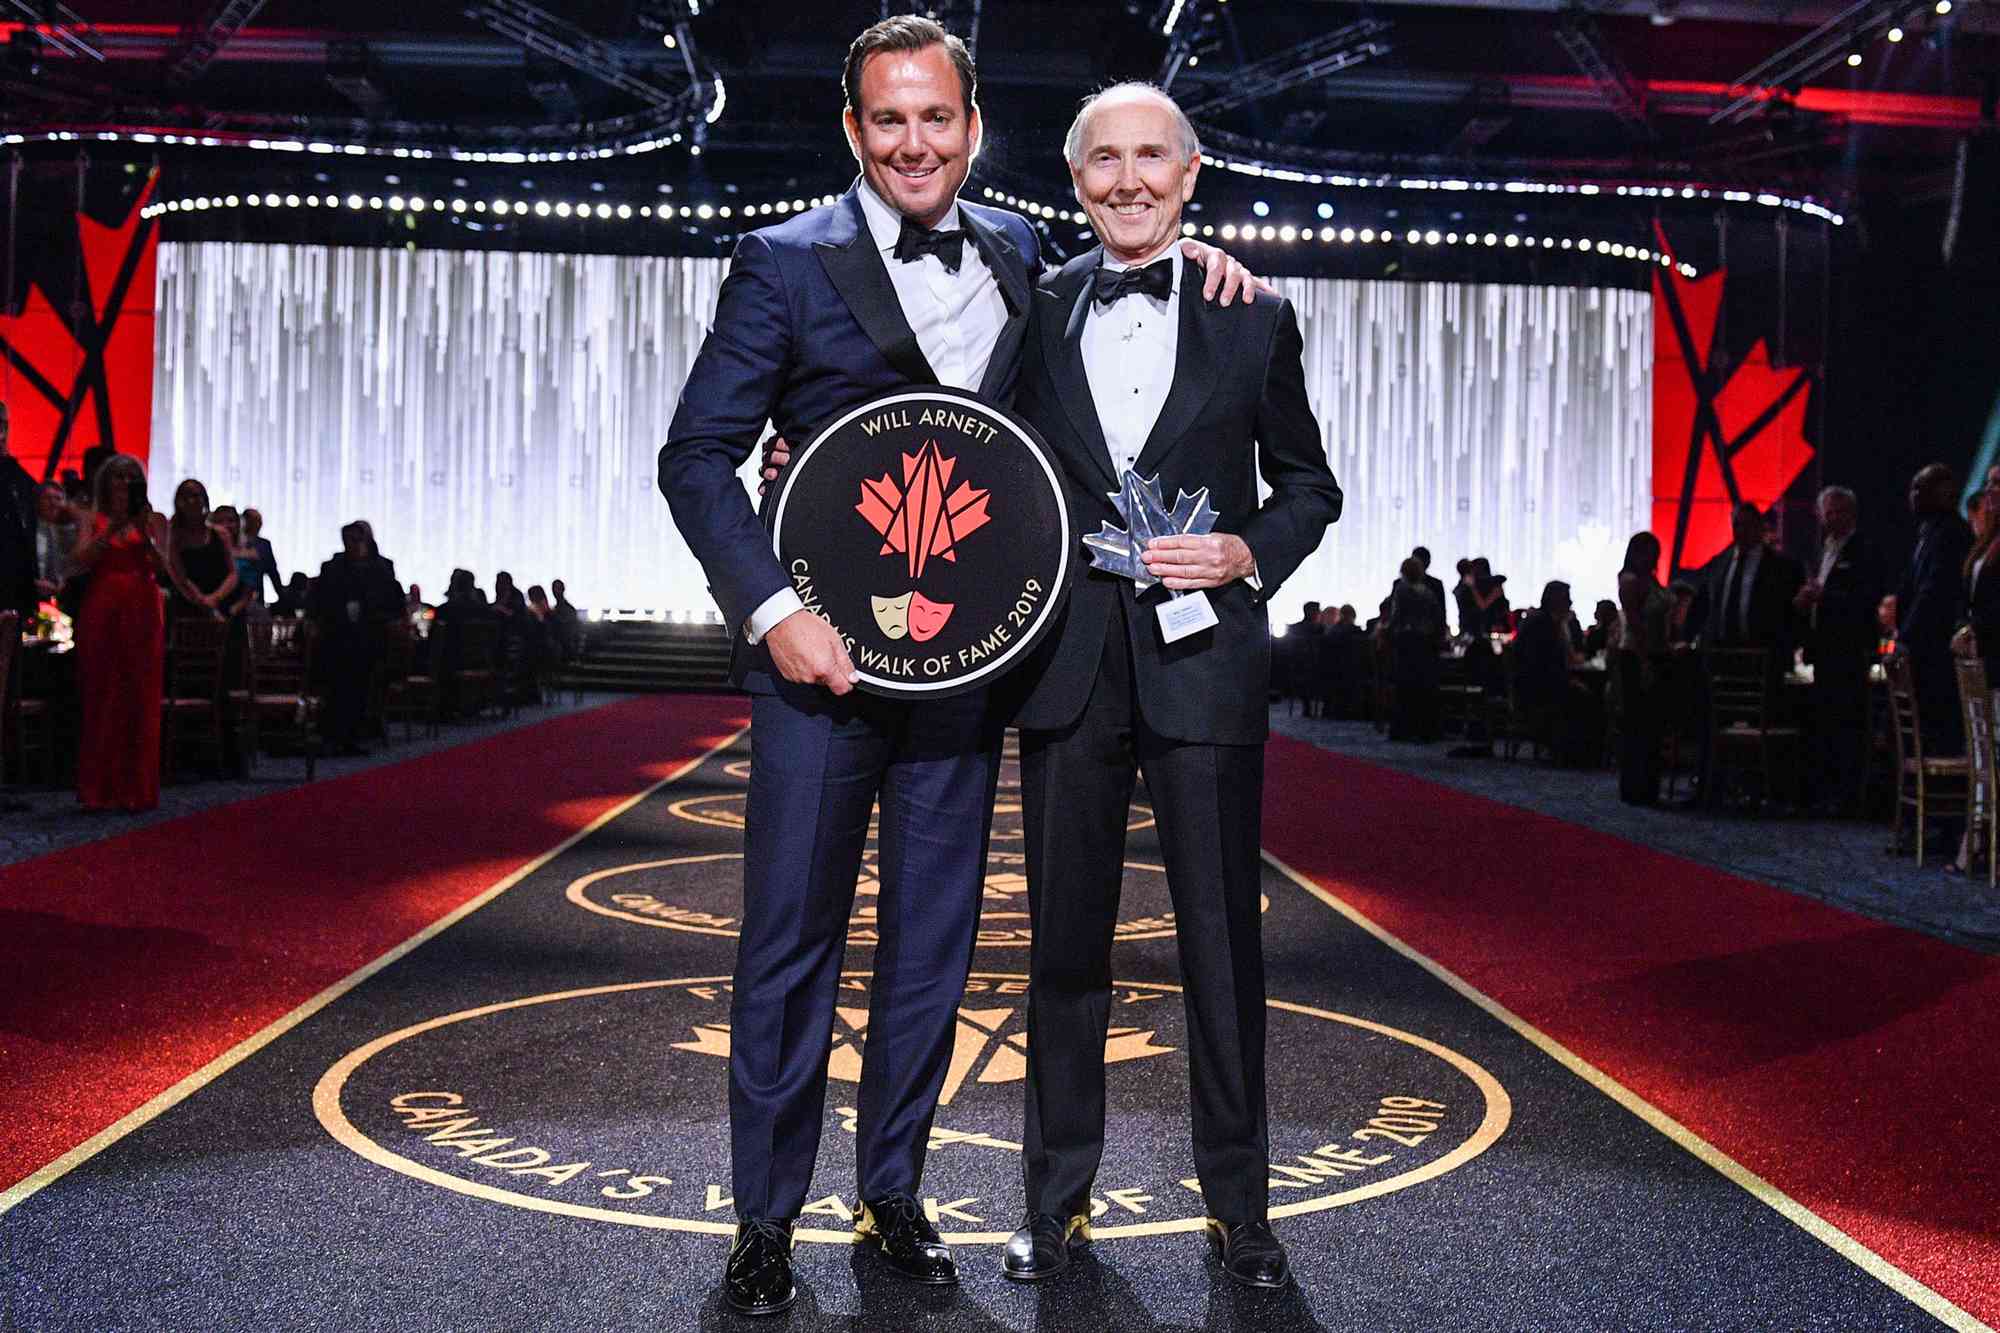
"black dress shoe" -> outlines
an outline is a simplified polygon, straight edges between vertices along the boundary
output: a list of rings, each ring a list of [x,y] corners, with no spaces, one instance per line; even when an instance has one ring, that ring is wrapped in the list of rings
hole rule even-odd
[[[1091,1237],[1087,1215],[1078,1214],[1065,1218],[1053,1214],[1031,1213],[1017,1232],[1008,1241],[1003,1252],[1002,1271],[1005,1277],[1019,1281],[1035,1281],[1050,1277],[1068,1267],[1071,1260],[1068,1244],[1073,1237],[1088,1242]]]
[[[908,1194],[895,1194],[864,1202],[856,1224],[856,1234],[863,1242],[875,1246],[889,1266],[901,1276],[916,1282],[937,1285],[957,1284],[959,1275],[952,1254],[924,1213],[922,1206]]]
[[[1211,1217],[1205,1221],[1207,1234],[1218,1249],[1224,1273],[1233,1280],[1247,1286],[1271,1289],[1282,1288],[1292,1280],[1286,1252],[1273,1233],[1267,1220],[1230,1225]]]
[[[752,1218],[740,1223],[725,1267],[724,1300],[734,1311],[751,1316],[773,1314],[788,1308],[796,1299],[791,1256],[793,1242],[791,1222]]]

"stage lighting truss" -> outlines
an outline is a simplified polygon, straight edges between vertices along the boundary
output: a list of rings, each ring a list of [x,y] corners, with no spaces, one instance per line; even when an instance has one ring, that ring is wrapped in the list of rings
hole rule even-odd
[[[500,146],[467,146],[483,132],[465,127],[391,120],[368,122],[364,139],[353,120],[315,122],[294,117],[216,116],[195,133],[172,123],[173,113],[157,107],[139,112],[153,123],[65,127],[0,134],[0,144],[95,141],[336,156],[513,164],[595,160],[647,153],[698,140],[702,130],[722,117],[728,94],[722,77],[700,62],[687,20],[700,12],[700,0],[676,0],[652,6],[652,26],[658,28],[664,11],[669,45],[686,77],[685,87],[667,88],[631,73],[625,52],[525,0],[475,0],[465,12],[536,53],[582,71],[644,103],[640,109],[626,114],[568,125],[490,131]],[[247,0],[222,0],[216,22],[227,23],[238,9],[256,10]],[[45,40],[65,32],[71,41],[83,43],[73,26],[42,27]],[[28,0],[7,0],[26,10]]]
[[[1388,41],[1375,40],[1392,28],[1388,21],[1365,17],[1268,58],[1226,72],[1226,80],[1202,92],[1191,92],[1181,101],[1182,111],[1192,119],[1211,115],[1266,98],[1331,75],[1392,50]]]
[[[834,203],[835,193],[746,204],[632,204],[611,202],[449,198],[418,194],[262,193],[180,197],[151,204],[140,215],[149,219],[171,214],[242,210],[453,215],[585,222],[676,223],[711,232],[722,241],[751,224]],[[1698,277],[1696,268],[1659,251],[1601,238],[1490,231],[1279,224],[1261,219],[1238,223],[1210,224],[1183,223],[1183,235],[1231,243],[1342,247],[1402,244],[1411,247],[1459,246],[1518,252],[1568,252],[1674,268],[1685,277]],[[1088,226],[1087,217],[1078,211],[1048,210],[1030,216]],[[982,191],[990,201],[1028,212],[1031,202],[989,190]]]
[[[1650,143],[1656,136],[1647,116],[1642,85],[1632,76],[1591,14],[1577,2],[1564,7],[1553,32],[1557,41],[1590,82],[1604,104],[1636,140]]]
[[[5,6],[26,19],[23,29],[32,33],[64,55],[103,64],[106,60],[95,30],[89,22],[64,3],[44,4],[29,0],[8,0]]]
[[[1731,100],[1708,118],[1711,125],[1741,123],[1765,111],[1774,103],[1788,102],[1805,82],[1844,62],[1851,67],[1863,64],[1861,48],[1878,35],[1892,43],[1901,41],[1906,30],[1914,28],[1926,13],[1941,17],[1950,13],[1949,2],[1934,5],[1903,0],[1859,0],[1737,78],[1730,85]]]

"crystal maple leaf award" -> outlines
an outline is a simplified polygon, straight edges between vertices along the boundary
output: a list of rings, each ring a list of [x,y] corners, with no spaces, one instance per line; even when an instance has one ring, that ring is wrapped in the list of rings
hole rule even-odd
[[[1193,495],[1181,490],[1171,510],[1165,505],[1157,476],[1147,479],[1128,469],[1121,478],[1121,490],[1109,496],[1126,524],[1124,529],[1103,521],[1099,532],[1082,538],[1091,555],[1092,567],[1131,579],[1142,593],[1158,583],[1145,566],[1142,553],[1153,537],[1208,534],[1219,517],[1209,505],[1206,486]],[[1219,621],[1204,591],[1170,591],[1170,598],[1155,609],[1165,642],[1171,643],[1216,625]]]

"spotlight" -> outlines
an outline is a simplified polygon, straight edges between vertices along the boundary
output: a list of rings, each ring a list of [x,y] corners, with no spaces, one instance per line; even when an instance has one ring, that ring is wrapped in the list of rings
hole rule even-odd
[[[1331,204],[1326,202],[1322,202],[1317,207],[1317,216],[1323,220],[1330,219],[1333,215],[1334,211]]]
[[[1937,0],[1935,7],[1935,12],[1941,16],[1948,15],[1952,10],[1952,0]]]
[[[674,33],[668,33],[663,36],[663,44],[665,48],[671,50],[677,48],[677,39]]]
[[[1850,52],[1846,58],[1847,65],[1851,67],[1859,67],[1863,62],[1863,58],[1860,52]]]
[[[1904,39],[1905,33],[1903,29],[1899,26],[1893,26],[1887,31],[1886,36],[1887,40],[1892,43],[1899,43]]]
[[[1260,218],[1268,216],[1270,212],[1270,206],[1265,200],[1256,200],[1252,206],[1252,210],[1255,215]]]

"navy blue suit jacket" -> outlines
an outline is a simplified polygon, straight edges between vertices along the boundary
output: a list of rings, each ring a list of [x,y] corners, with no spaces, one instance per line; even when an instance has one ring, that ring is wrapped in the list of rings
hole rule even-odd
[[[767,420],[795,447],[803,447],[821,427],[858,403],[899,388],[938,383],[910,328],[861,210],[856,184],[836,203],[741,237],[721,290],[714,321],[691,370],[659,459],[659,484],[682,536],[701,564],[725,622],[738,632],[763,601],[790,584],[737,470],[758,446]],[[1038,239],[1022,217],[960,200],[959,209],[979,254],[966,253],[963,263],[985,262],[995,274],[1009,311],[979,392],[1002,404],[1012,397],[1030,314],[1031,287],[1042,269]],[[752,693],[777,692],[780,684],[764,647],[745,648],[740,637],[732,677]]]

